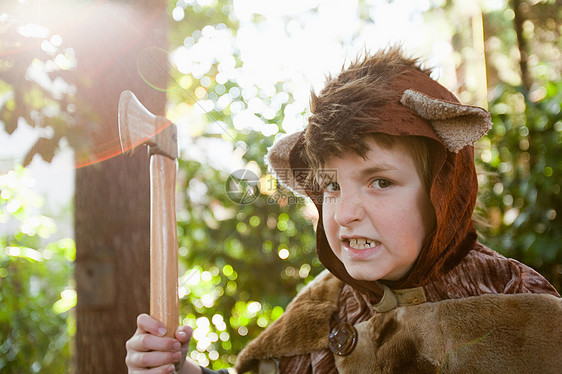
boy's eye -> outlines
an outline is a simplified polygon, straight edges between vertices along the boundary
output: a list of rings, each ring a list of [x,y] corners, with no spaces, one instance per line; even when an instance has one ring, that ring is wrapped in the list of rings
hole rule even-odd
[[[384,179],[376,179],[372,182],[372,186],[376,188],[383,189],[390,187],[392,184],[392,182],[388,180]]]
[[[339,191],[339,184],[336,182],[330,182],[326,184],[324,188],[324,191],[328,192],[332,192]]]

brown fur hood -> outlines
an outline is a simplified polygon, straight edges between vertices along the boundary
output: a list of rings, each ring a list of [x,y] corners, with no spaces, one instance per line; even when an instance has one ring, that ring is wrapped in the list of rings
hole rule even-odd
[[[409,273],[397,283],[389,285],[394,288],[417,287],[450,270],[459,263],[473,246],[476,240],[476,232],[471,221],[478,185],[475,170],[472,144],[491,127],[490,114],[481,108],[461,104],[453,94],[430,77],[429,72],[421,68],[418,60],[405,57],[398,48],[391,48],[352,63],[335,77],[329,77],[318,95],[312,94],[310,121],[306,129],[276,142],[267,156],[267,162],[282,183],[297,193],[310,196],[322,216],[322,193],[311,181],[315,176],[306,176],[306,170],[314,172],[322,163],[322,157],[340,156],[345,149],[360,153],[366,151],[361,139],[366,134],[379,133],[397,136],[419,137],[430,143],[431,179],[430,198],[436,214],[435,230],[427,237],[416,262]],[[330,248],[320,219],[317,230],[317,250],[320,261],[338,278],[360,290],[382,296],[378,282],[354,280]]]
[[[356,348],[347,356],[336,356],[335,363],[339,373],[562,373],[562,299],[547,294],[502,294],[498,295],[486,295],[399,307],[385,313],[378,313],[368,320],[355,325],[359,336]],[[262,335],[248,345],[240,354],[236,367],[238,373],[249,371],[257,372],[260,363],[268,359],[309,353],[327,348],[331,316],[337,309],[338,296],[344,283],[326,271],[299,293],[279,320],[275,321]]]

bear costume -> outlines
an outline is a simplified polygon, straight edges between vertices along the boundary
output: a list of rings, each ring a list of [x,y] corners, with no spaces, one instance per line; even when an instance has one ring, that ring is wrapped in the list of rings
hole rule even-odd
[[[399,48],[390,48],[354,62],[335,77],[330,77],[318,96],[312,95],[309,123],[306,129],[277,140],[265,159],[279,181],[295,193],[311,198],[320,213],[317,229],[317,253],[326,270],[304,288],[288,306],[285,313],[242,351],[235,367],[236,372],[283,373],[500,373],[562,373],[562,300],[551,284],[533,269],[513,259],[507,258],[479,243],[472,216],[477,196],[478,183],[475,169],[473,143],[491,127],[490,116],[485,109],[461,104],[453,94],[430,77],[417,60],[405,57]],[[435,212],[435,228],[423,243],[420,254],[409,272],[398,281],[362,281],[352,278],[330,248],[322,224],[322,194],[313,177],[301,171],[320,169],[323,161],[318,155],[340,156],[345,151],[352,150],[360,155],[366,151],[361,137],[373,133],[420,137],[430,144],[430,199]]]

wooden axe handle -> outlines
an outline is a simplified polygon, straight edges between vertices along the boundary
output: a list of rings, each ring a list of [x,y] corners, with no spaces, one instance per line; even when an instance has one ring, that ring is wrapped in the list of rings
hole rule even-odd
[[[151,276],[150,285],[150,315],[163,323],[167,330],[166,336],[174,337],[175,331],[179,324],[178,295],[178,267],[177,232],[175,199],[176,161],[158,154],[153,154],[150,159],[151,209],[151,217],[150,272]]]

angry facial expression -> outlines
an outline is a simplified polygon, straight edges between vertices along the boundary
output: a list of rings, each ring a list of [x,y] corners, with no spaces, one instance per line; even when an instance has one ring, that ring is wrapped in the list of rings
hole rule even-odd
[[[434,210],[428,195],[410,152],[398,141],[391,147],[381,147],[374,138],[365,139],[370,149],[364,158],[351,151],[327,160],[324,166],[326,170],[335,170],[336,180],[325,185],[322,216],[325,233],[332,251],[344,265],[347,271],[354,279],[371,281],[381,279],[393,281],[401,279],[413,266],[421,250],[424,240],[433,228],[435,220]]]

